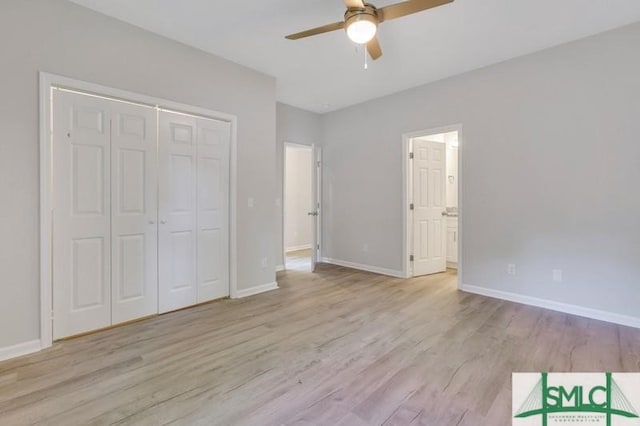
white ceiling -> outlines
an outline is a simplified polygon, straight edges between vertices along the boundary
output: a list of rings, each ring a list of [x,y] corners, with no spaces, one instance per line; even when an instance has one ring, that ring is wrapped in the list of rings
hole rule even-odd
[[[457,74],[638,21],[640,17],[640,0],[457,0],[451,4],[382,24],[379,34],[384,55],[365,71],[363,65],[363,52],[350,42],[342,30],[297,41],[284,40],[286,34],[341,20],[345,9],[342,0],[111,0],[71,0],[73,2],[276,77],[278,86],[278,100],[315,112],[326,112]],[[395,3],[399,0],[370,0],[379,7]]]

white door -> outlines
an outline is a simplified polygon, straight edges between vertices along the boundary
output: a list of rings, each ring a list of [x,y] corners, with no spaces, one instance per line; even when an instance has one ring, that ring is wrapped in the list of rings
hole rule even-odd
[[[111,240],[110,149],[110,104],[107,100],[59,90],[55,90],[53,98],[53,183],[54,187],[53,212],[53,301],[54,319],[53,338],[57,339],[111,326]]]
[[[229,158],[231,123],[207,119],[198,118],[196,122],[197,134],[197,250],[197,302],[200,303],[224,297],[229,296]]]
[[[171,112],[161,111],[159,115],[159,255],[159,312],[162,313],[197,304],[196,258],[197,224],[197,196],[196,192],[197,172],[196,141],[197,133],[196,118]]]
[[[413,276],[444,272],[446,268],[446,218],[443,214],[446,210],[445,186],[446,162],[446,145],[443,143],[413,139],[413,202],[414,206],[413,215]]]
[[[111,226],[112,262],[112,325],[158,313],[157,248],[157,112],[152,108],[118,102],[112,102],[111,148],[111,164],[112,222]]]
[[[312,243],[311,268],[312,272],[316,270],[316,266],[319,260],[321,229],[321,185],[322,181],[321,168],[322,161],[321,148],[314,145],[312,147],[312,162],[311,166],[312,174],[312,192],[311,201],[312,203],[310,213],[313,219],[312,224],[313,234]]]

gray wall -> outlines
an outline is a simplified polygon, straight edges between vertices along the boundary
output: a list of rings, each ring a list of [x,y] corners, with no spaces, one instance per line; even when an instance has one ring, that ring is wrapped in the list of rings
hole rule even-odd
[[[331,258],[396,270],[402,270],[402,214],[401,137],[403,133],[459,123],[463,125],[461,149],[463,268],[464,283],[634,316],[640,316],[640,197],[637,190],[640,177],[640,23],[324,115],[324,255]],[[554,268],[564,269],[564,283],[551,282]],[[517,276],[506,274],[508,262],[517,264]],[[363,243],[368,245],[368,252],[362,252]]]
[[[276,110],[277,114],[276,155],[276,189],[277,193],[276,197],[276,201],[278,212],[275,222],[276,242],[275,251],[276,265],[284,265],[283,253],[284,249],[283,244],[283,202],[284,142],[290,142],[305,145],[320,144],[322,139],[321,126],[321,115],[310,112],[281,103],[277,103]]]
[[[239,120],[238,137],[238,287],[242,289],[275,281],[273,248],[276,244],[274,199],[276,187],[275,160],[275,80],[270,77],[152,34],[61,0],[3,0],[0,4],[0,37],[1,67],[0,128],[2,132],[0,145],[0,281],[0,348],[39,338],[39,225],[38,72],[43,71],[237,115]],[[255,198],[255,208],[247,208],[248,197]],[[260,261],[266,256],[270,266],[263,268]]]

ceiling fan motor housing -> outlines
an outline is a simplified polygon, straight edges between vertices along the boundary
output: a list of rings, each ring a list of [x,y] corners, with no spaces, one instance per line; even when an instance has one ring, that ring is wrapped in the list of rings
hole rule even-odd
[[[377,26],[379,23],[379,18],[377,9],[375,6],[365,3],[364,8],[349,8],[345,13],[345,28],[348,28],[350,24],[356,21],[365,20],[371,22]]]

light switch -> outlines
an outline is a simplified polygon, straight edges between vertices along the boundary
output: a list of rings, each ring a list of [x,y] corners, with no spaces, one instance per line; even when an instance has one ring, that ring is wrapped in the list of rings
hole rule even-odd
[[[249,208],[253,208],[254,206],[254,198],[248,198],[248,206]]]

